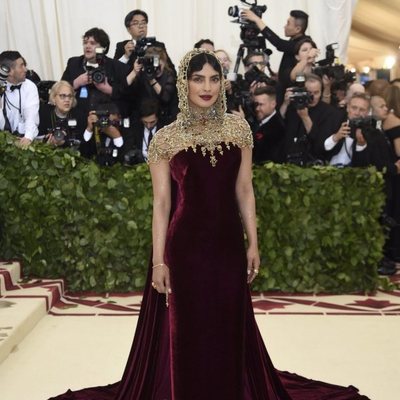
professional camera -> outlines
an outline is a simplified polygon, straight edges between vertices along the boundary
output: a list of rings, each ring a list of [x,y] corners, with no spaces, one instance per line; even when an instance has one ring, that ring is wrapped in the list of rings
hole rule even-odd
[[[86,69],[90,77],[94,83],[101,83],[105,82],[106,74],[104,66],[105,58],[104,49],[99,47],[100,48],[96,48],[96,62],[94,63],[86,62]]]
[[[98,118],[96,124],[99,128],[103,128],[107,127],[111,125],[110,117],[110,113],[108,110],[102,109],[97,109],[99,110],[95,110],[95,112]]]
[[[240,1],[244,4],[241,6],[232,6],[228,8],[228,15],[237,19],[230,21],[234,23],[239,23],[241,30],[240,37],[245,46],[250,48],[257,49],[262,49],[266,48],[265,39],[261,36],[259,36],[260,30],[254,22],[247,20],[240,15],[242,10],[249,9],[253,12],[258,16],[261,17],[268,7],[264,5],[262,6],[257,5],[257,0],[253,4],[243,0]]]
[[[80,140],[76,139],[76,134],[75,130],[77,125],[76,119],[71,118],[63,120],[57,120],[54,128],[47,131],[52,134],[55,141],[59,142],[63,142],[67,146],[72,147],[77,149],[80,144]]]
[[[1,65],[0,66],[0,95],[1,95],[5,92],[7,85],[7,80],[10,69],[7,65],[3,64]]]
[[[274,86],[276,85],[276,81],[268,77],[265,73],[261,71],[255,66],[252,66],[244,75],[244,79],[248,82],[249,86],[252,82],[263,82],[270,86]]]
[[[363,135],[367,143],[371,141],[376,134],[379,134],[379,132],[376,128],[376,120],[370,116],[365,117],[361,117],[350,119],[348,125],[351,130],[349,136],[354,139],[356,139],[356,130],[361,129]]]
[[[160,70],[160,61],[159,56],[150,56],[146,55],[143,57],[141,57],[139,61],[142,65],[142,69],[145,74],[146,78],[150,80],[155,78],[157,74]]]
[[[267,10],[267,6],[265,5],[261,6],[257,5],[257,0],[252,4],[248,2],[245,0],[241,0],[242,3],[246,5],[247,6],[241,5],[243,6],[232,6],[228,8],[228,15],[234,18],[238,19],[231,22],[247,25],[255,24],[251,22],[240,16],[241,11],[245,9],[249,9],[255,14],[259,17],[261,17],[263,13]]]
[[[332,43],[326,46],[325,59],[321,60],[316,63],[316,66],[313,70],[313,72],[322,78],[324,74],[329,78],[333,78],[337,82],[350,83],[354,82],[355,78],[356,78],[354,73],[345,69],[345,65],[337,63],[337,59],[335,55],[335,50],[339,48],[337,43]]]
[[[144,57],[146,52],[147,48],[154,45],[156,41],[156,37],[143,37],[137,41],[135,46],[134,53],[135,56],[140,59]]]
[[[291,89],[292,93],[289,97],[291,102],[297,110],[300,110],[305,108],[308,107],[309,103],[313,101],[313,95],[309,93],[308,92],[306,88],[302,87],[294,87]]]

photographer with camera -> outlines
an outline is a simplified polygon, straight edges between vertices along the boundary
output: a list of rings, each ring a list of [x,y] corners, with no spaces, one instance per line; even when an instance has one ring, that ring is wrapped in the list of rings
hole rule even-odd
[[[77,104],[77,110],[81,115],[82,118],[86,119],[91,105],[96,104],[98,98],[102,98],[104,95],[108,97],[109,102],[114,102],[124,117],[127,106],[122,100],[122,94],[126,91],[127,85],[126,77],[128,73],[127,66],[106,56],[109,49],[110,41],[108,35],[104,30],[97,28],[93,28],[84,33],[83,38],[83,55],[77,57],[73,57],[68,60],[66,68],[62,76],[62,80],[65,80],[72,84],[76,94]]]
[[[372,121],[367,119],[370,106],[369,98],[363,93],[356,93],[351,98],[348,103],[346,108],[347,114],[342,121],[338,130],[333,134],[328,135],[322,142],[325,158],[329,160],[329,164],[342,167],[353,165],[353,159],[356,154],[366,149],[366,141],[361,133],[361,129],[357,125],[360,119],[366,123],[364,124],[372,124]]]
[[[259,51],[249,51],[243,61],[245,69],[244,76],[238,75],[236,81],[232,82],[232,93],[227,95],[228,110],[232,113],[240,116],[246,119],[252,127],[255,123],[256,125],[253,103],[253,93],[258,88],[269,86],[274,87],[276,86],[276,81],[268,76],[264,71],[268,64],[267,56],[263,51],[257,50]]]
[[[66,81],[59,81],[54,84],[50,90],[49,97],[49,103],[41,103],[40,108],[40,112],[39,135],[45,138],[48,144],[58,147],[73,147],[78,149],[81,142],[84,129],[84,122],[79,116],[74,107],[76,106],[75,92],[71,84]]]
[[[162,48],[151,46],[146,49],[144,55],[135,60],[133,69],[126,78],[129,86],[129,94],[128,98],[131,102],[131,111],[130,115],[133,120],[138,120],[138,113],[141,104],[144,100],[151,99],[158,102],[160,111],[160,116],[169,123],[175,120],[178,110],[178,101],[176,85],[176,78],[174,73],[169,66],[167,62],[167,56],[165,50]]]
[[[319,54],[319,51],[314,41],[310,38],[306,38],[296,43],[295,50],[295,56],[297,63],[294,67],[289,69],[284,72],[281,83],[285,87],[290,87],[296,84],[296,79],[298,75],[304,76],[312,73],[315,64],[316,58]]]
[[[3,51],[0,55],[0,68],[1,74],[0,78],[1,82],[0,89],[0,129],[7,131],[18,137],[17,144],[23,148],[27,147],[38,135],[39,113],[39,99],[38,90],[35,84],[31,80],[26,79],[27,71],[25,60],[18,51]]]
[[[286,147],[287,161],[299,165],[303,166],[319,164],[323,164],[324,159],[318,146],[321,140],[325,139],[329,135],[336,129],[337,123],[337,111],[329,105],[321,101],[322,87],[322,81],[320,77],[311,73],[305,77],[298,76],[298,86],[286,89],[285,99],[280,108],[280,112],[285,121],[286,129]]]
[[[84,142],[82,145],[83,151],[83,155],[89,158],[94,157],[100,166],[110,166],[114,164],[118,161],[121,162],[123,158],[123,151],[122,147],[124,142],[121,132],[121,116],[119,111],[115,104],[107,102],[107,98],[103,98],[103,100],[96,103],[89,112],[87,119],[87,126],[83,136]]]
[[[147,38],[148,30],[147,31],[148,23],[148,15],[144,10],[136,9],[129,12],[125,17],[124,24],[132,39],[125,40],[117,43],[114,58],[115,59],[129,66],[129,69],[133,68],[134,63],[138,56],[138,49],[141,45],[141,42]],[[164,43],[156,41],[154,37],[153,45],[160,48],[164,49],[167,55],[167,62],[170,68],[176,73],[174,65],[169,57]]]
[[[245,9],[241,11],[241,17],[256,24],[265,39],[269,41],[273,46],[283,53],[278,72],[278,79],[282,86],[280,89],[282,96],[287,86],[284,86],[283,82],[285,81],[285,71],[290,70],[296,65],[297,61],[295,57],[296,51],[295,47],[298,42],[306,38],[305,32],[308,25],[308,14],[300,10],[294,10],[290,11],[290,15],[284,28],[285,36],[291,38],[287,40],[282,39],[277,35],[263,22],[261,18],[252,11]]]

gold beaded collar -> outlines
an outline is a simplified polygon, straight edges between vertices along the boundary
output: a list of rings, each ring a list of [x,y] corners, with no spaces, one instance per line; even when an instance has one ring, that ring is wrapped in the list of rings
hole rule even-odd
[[[170,160],[176,154],[182,150],[187,150],[191,147],[195,153],[199,146],[204,157],[209,152],[210,162],[214,167],[217,162],[215,155],[215,150],[223,154],[222,142],[229,149],[231,144],[241,147],[252,147],[253,143],[251,131],[246,121],[240,117],[230,114],[226,114],[226,100],[224,80],[222,76],[219,96],[214,105],[203,112],[196,112],[190,107],[188,99],[188,84],[187,73],[190,61],[195,56],[202,53],[212,54],[219,61],[213,52],[202,49],[193,49],[184,56],[180,63],[177,81],[177,86],[180,112],[176,121],[157,132],[150,144],[148,155],[148,162],[152,163],[164,159]]]

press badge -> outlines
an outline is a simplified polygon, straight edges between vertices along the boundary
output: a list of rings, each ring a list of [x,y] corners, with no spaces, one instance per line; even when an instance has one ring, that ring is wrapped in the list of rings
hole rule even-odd
[[[80,94],[79,97],[82,98],[88,98],[88,91],[86,86],[82,86],[80,90]]]

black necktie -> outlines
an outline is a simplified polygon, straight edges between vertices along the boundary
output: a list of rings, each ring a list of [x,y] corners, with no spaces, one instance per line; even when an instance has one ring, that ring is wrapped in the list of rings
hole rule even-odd
[[[153,134],[153,129],[155,128],[153,128],[149,130],[148,143],[149,145],[151,140],[152,140]]]
[[[12,85],[10,86],[10,90],[12,93],[15,89],[20,90],[21,86],[21,84],[17,85]]]

